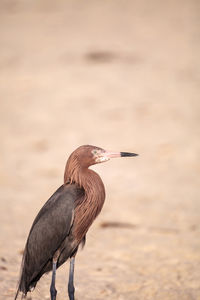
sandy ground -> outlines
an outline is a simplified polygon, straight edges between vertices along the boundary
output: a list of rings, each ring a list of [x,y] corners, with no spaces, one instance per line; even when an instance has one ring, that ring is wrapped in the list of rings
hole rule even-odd
[[[78,146],[84,144],[93,144],[107,149],[138,152],[140,156],[133,159],[118,159],[94,167],[105,183],[107,194],[106,203],[101,214],[88,232],[86,248],[77,255],[75,280],[77,300],[144,300],[200,300],[200,191],[200,159],[200,97],[200,8],[199,1],[192,0],[168,1],[102,1],[91,0],[79,1],[16,1],[0,0],[0,132],[1,136],[0,159],[0,299],[13,299],[17,283],[24,244],[35,215],[43,204],[62,182],[65,163],[70,153]],[[67,299],[68,262],[57,271],[58,300]],[[50,274],[43,277],[32,294],[32,300],[49,299]],[[118,227],[102,226],[106,222],[119,222]]]

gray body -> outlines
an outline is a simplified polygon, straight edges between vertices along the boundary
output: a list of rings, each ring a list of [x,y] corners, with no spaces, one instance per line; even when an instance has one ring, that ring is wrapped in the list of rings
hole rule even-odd
[[[65,184],[60,187],[50,198],[41,209],[35,219],[31,228],[24,251],[21,274],[18,291],[22,291],[26,296],[26,293],[36,286],[37,282],[43,274],[52,270],[52,260],[57,250],[59,249],[60,254],[57,261],[57,268],[65,262],[70,257],[74,255],[78,248],[78,243],[74,241],[72,232],[73,224],[74,209],[79,201],[84,195],[84,190],[75,184]]]

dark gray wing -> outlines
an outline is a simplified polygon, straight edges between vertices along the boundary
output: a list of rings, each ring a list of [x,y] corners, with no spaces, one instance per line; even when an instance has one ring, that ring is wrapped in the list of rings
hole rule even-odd
[[[70,231],[73,220],[73,217],[75,201],[84,195],[84,190],[79,188],[76,184],[63,185],[52,195],[39,212],[34,221],[29,234],[26,245],[23,260],[22,271],[19,289],[26,293],[32,280],[35,278],[40,277],[42,270],[60,246]]]

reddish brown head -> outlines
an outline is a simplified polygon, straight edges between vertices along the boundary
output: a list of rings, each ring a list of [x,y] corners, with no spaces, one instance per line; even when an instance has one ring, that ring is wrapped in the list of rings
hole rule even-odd
[[[94,146],[90,145],[83,145],[76,149],[70,156],[67,162],[65,170],[64,181],[75,182],[79,183],[78,173],[83,171],[92,165],[99,163],[108,161],[111,158],[130,156],[137,156],[138,154],[126,152],[117,152],[107,151],[99,147]]]

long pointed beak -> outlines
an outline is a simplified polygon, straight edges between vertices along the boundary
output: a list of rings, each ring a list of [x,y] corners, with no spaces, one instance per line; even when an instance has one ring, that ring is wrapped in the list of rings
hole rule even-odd
[[[137,156],[139,155],[135,153],[125,152],[115,152],[105,151],[104,155],[108,158],[112,158],[123,157],[130,157]]]
[[[140,154],[126,152],[120,152],[122,158],[123,157],[130,157],[137,156]]]

